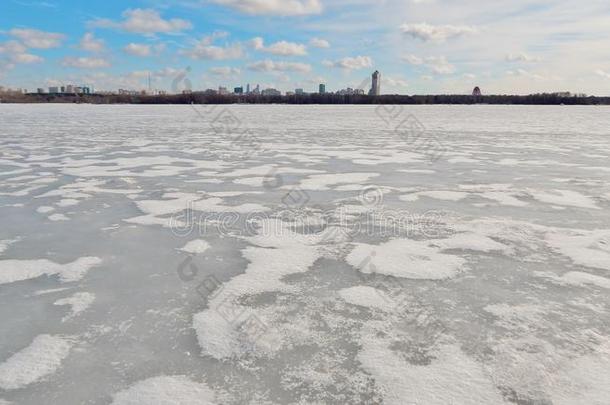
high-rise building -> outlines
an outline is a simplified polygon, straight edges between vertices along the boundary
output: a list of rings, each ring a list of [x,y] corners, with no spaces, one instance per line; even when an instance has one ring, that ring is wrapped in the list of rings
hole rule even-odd
[[[369,93],[370,96],[378,96],[380,95],[381,75],[379,71],[375,71],[372,76],[372,85],[370,90]]]
[[[40,94],[44,94],[45,92],[43,88],[37,88],[37,93]]]
[[[249,94],[250,92],[250,84],[248,83],[246,87],[246,94]]]
[[[295,94],[298,95],[304,95],[304,90],[302,88],[298,88],[296,89],[295,90]]]
[[[325,84],[320,84],[319,87],[319,94],[325,94],[326,92],[326,88]]]
[[[241,87],[235,87],[234,90],[234,94],[239,94],[239,95],[243,94],[243,87],[239,86]]]
[[[48,93],[58,93],[59,91],[58,87],[52,86],[54,87],[49,87],[48,91],[50,92]]]
[[[60,89],[61,93],[65,93],[66,92],[66,88],[65,86],[61,86]]]
[[[219,86],[221,87],[218,88],[218,94],[221,95],[228,95],[228,91],[226,87]]]

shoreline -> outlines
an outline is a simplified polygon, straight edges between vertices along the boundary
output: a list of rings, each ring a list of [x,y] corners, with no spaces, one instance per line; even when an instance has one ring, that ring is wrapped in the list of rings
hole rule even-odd
[[[379,96],[319,94],[280,96],[226,95],[212,95],[201,93],[190,93],[173,95],[111,95],[93,94],[89,95],[81,94],[32,94],[0,95],[0,104],[43,104],[47,103],[66,104],[82,103],[89,104],[175,105],[194,104],[283,104],[306,105],[377,105],[381,104],[402,105],[578,105],[610,105],[610,97],[594,97],[563,96],[552,94],[539,94],[523,96],[517,95],[491,95],[481,96],[459,95],[385,95]]]

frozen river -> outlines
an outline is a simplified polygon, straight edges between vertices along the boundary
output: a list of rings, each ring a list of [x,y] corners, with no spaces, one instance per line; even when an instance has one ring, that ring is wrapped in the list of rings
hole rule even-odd
[[[406,405],[569,404],[608,405],[610,394],[610,107],[442,106],[156,106],[0,105],[0,404],[389,404]]]

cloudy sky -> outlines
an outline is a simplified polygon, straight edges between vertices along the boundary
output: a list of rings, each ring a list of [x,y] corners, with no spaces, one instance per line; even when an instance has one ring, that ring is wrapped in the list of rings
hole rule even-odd
[[[78,0],[2,0],[0,7],[0,85],[31,89],[63,84],[92,85],[101,90],[145,88],[150,73],[153,87],[170,91],[176,78],[188,80],[194,89],[212,88],[222,85],[230,88],[248,83],[288,90],[301,87],[312,92],[319,83],[326,83],[329,90],[369,85],[365,81],[376,68],[383,73],[382,92],[412,94],[469,93],[476,84],[486,93],[506,93],[523,94],[546,91],[569,91],[610,96],[610,2],[603,0],[317,0],[113,0],[89,2]]]

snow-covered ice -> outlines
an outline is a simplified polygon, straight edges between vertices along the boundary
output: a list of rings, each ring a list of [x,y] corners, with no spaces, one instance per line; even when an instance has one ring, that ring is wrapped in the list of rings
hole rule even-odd
[[[0,105],[0,404],[226,404],[473,404],[608,405],[610,374],[610,112],[607,107],[482,106],[404,106],[401,114],[416,116],[426,129],[420,134],[405,133],[376,113],[376,106],[161,106]],[[215,120],[221,115],[237,117],[231,125]]]

